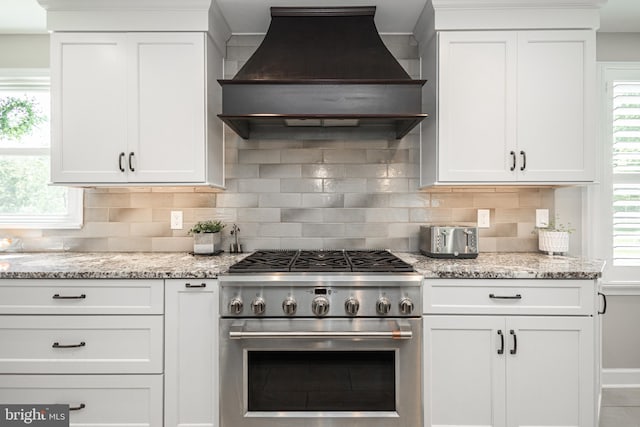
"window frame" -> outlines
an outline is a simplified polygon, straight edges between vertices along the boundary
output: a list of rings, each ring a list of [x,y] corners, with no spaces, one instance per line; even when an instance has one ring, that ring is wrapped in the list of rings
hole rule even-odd
[[[589,253],[606,261],[602,281],[606,284],[633,285],[640,286],[640,266],[613,266],[613,170],[612,163],[613,113],[612,108],[613,82],[617,80],[640,80],[640,62],[632,62],[600,62],[598,68],[598,83],[601,111],[598,122],[599,128],[598,149],[601,159],[597,169],[597,180],[600,184],[591,186],[589,193],[588,211],[585,215],[589,222],[595,225],[591,231]]]
[[[35,215],[13,214],[0,214],[0,229],[80,229],[83,224],[83,190],[80,188],[68,187],[67,200],[67,213],[59,215]],[[0,68],[0,88],[6,87],[31,89],[36,88],[50,88],[50,74],[49,69],[36,68],[16,69]],[[42,155],[51,156],[51,152],[50,148],[12,148],[0,149],[0,155],[22,154],[27,155]]]

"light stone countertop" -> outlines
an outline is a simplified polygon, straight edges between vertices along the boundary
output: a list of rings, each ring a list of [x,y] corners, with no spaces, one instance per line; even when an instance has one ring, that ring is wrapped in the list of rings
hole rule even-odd
[[[88,253],[72,252],[43,252],[41,253],[8,253],[0,254],[0,278],[33,279],[54,279],[58,278],[75,279],[146,279],[197,278],[215,278],[221,273],[227,271],[229,266],[248,255],[248,253],[240,254],[223,254],[212,256],[193,255],[188,253],[149,253],[105,252]]]
[[[131,279],[214,278],[226,272],[229,266],[243,258],[249,254],[222,254],[215,256],[196,256],[186,253],[116,253],[102,252],[96,253],[51,252],[47,253],[0,253],[0,279],[54,279],[58,278],[75,279]],[[603,261],[557,256],[552,257],[539,253],[484,253],[479,255],[477,259],[463,260],[455,259],[435,259],[412,253],[394,253],[399,257],[413,265],[416,271],[428,278],[434,278],[537,279],[595,279],[600,277],[604,265]]]
[[[551,256],[541,253],[480,253],[476,259],[436,259],[413,253],[395,253],[403,260],[413,265],[415,270],[426,278],[473,279],[585,279],[594,280],[601,276],[604,265],[604,261],[561,256]]]

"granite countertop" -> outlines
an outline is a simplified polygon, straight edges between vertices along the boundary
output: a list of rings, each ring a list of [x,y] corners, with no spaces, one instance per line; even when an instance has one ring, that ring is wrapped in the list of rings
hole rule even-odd
[[[0,253],[0,279],[53,279],[57,278],[80,279],[139,279],[206,278],[214,278],[227,271],[229,266],[247,256],[249,254],[222,254],[215,256],[196,256],[186,253],[61,253]],[[416,271],[428,278],[457,278],[516,279],[523,278],[536,279],[595,279],[600,277],[604,265],[603,261],[557,256],[552,257],[539,253],[484,253],[479,255],[477,259],[463,260],[430,258],[414,253],[394,253],[399,257],[413,265]]]
[[[436,259],[413,253],[398,253],[397,255],[405,261],[413,265],[415,270],[426,278],[490,279],[587,279],[592,280],[600,277],[604,266],[604,261],[562,256],[551,256],[541,253],[480,253],[476,259]]]
[[[41,253],[10,253],[0,254],[0,279],[7,278],[53,279],[57,278],[80,279],[104,278],[113,279],[148,279],[195,278],[215,278],[221,273],[227,271],[229,266],[247,256],[249,254],[222,254],[214,256],[193,255],[188,253],[121,253],[101,252],[97,253],[45,252]]]

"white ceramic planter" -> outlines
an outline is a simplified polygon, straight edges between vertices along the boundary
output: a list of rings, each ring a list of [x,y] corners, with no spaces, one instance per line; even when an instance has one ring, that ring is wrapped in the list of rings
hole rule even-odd
[[[553,255],[553,253],[563,253],[568,252],[569,248],[569,233],[561,231],[549,231],[539,230],[539,250],[548,253],[549,255]]]
[[[194,240],[194,254],[212,254],[216,252],[220,249],[221,243],[221,233],[218,232],[214,233],[197,233],[193,234]]]

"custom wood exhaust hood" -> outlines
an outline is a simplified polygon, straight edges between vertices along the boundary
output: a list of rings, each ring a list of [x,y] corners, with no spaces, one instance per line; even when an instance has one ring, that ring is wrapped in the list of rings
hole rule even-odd
[[[313,8],[272,7],[270,27],[261,45],[232,80],[219,80],[223,90],[223,112],[218,116],[244,139],[298,138],[303,139],[381,139],[402,138],[427,115],[422,113],[422,90],[425,80],[414,80],[408,75],[382,42],[374,22],[375,7],[335,7]]]

